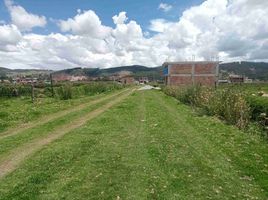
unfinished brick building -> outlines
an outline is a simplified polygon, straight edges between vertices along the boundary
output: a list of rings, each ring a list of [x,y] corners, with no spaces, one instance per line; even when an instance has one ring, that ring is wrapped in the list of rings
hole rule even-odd
[[[163,64],[164,68],[165,84],[173,86],[190,85],[200,84],[201,85],[214,86],[216,85],[218,80],[219,66],[219,62],[211,61],[196,61],[194,62],[186,61],[184,62],[166,62]]]

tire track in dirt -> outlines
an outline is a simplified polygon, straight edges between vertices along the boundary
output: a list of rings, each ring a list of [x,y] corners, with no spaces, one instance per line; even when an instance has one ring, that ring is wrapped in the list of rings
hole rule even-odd
[[[92,100],[89,102],[83,103],[69,109],[61,111],[42,117],[36,121],[36,120],[29,123],[26,123],[18,126],[14,128],[8,130],[4,132],[0,133],[0,140],[4,138],[12,136],[20,133],[28,129],[30,129],[43,124],[47,123],[51,121],[59,118],[76,111],[81,110],[87,107],[88,106],[94,105],[103,101],[107,100],[123,93],[127,91],[128,89],[116,93],[114,94],[102,97],[99,99]]]
[[[58,128],[54,131],[49,134],[49,136],[40,139],[40,138],[34,140],[20,147],[13,150],[10,154],[10,155],[5,158],[0,164],[0,179],[4,177],[13,171],[28,157],[39,150],[41,150],[44,146],[49,144],[54,141],[62,137],[66,134],[77,128],[81,127],[83,125],[87,122],[95,118],[116,104],[120,102],[131,94],[135,89],[132,90],[127,92],[112,100],[106,104],[101,107],[96,109],[66,125],[64,125]]]

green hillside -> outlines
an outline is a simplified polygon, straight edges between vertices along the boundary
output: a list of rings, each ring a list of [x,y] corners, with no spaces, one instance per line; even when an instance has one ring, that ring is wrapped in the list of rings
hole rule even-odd
[[[162,67],[157,67],[151,68],[143,66],[137,65],[133,65],[131,66],[126,66],[111,68],[104,69],[94,68],[75,68],[62,70],[55,72],[56,74],[59,73],[63,73],[71,75],[80,75],[92,77],[101,76],[107,76],[118,73],[124,71],[128,71],[132,73],[134,77],[140,77],[145,76],[152,80],[157,80],[162,78],[161,73],[162,75]]]

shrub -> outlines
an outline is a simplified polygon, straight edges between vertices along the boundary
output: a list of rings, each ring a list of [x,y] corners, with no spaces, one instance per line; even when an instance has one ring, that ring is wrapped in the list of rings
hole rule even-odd
[[[257,120],[263,112],[264,113],[267,115],[268,115],[268,99],[265,97],[254,96],[248,95],[247,97],[247,101],[251,108],[252,114],[252,118],[255,120]]]
[[[20,85],[4,84],[0,84],[0,97],[12,97],[23,96],[27,96],[31,95],[31,87],[27,85]]]
[[[57,88],[57,94],[61,100],[67,100],[72,98],[72,86],[69,84],[65,84]]]
[[[93,82],[91,83],[90,83],[86,85],[82,86],[84,90],[84,94],[87,95],[91,95],[107,92],[120,89],[124,87],[123,86],[115,83],[111,83],[97,82]]]

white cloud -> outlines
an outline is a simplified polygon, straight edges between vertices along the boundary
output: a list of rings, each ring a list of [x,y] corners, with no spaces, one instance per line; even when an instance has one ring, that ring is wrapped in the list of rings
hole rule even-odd
[[[74,18],[70,18],[66,20],[60,20],[59,25],[59,26],[63,32],[67,32],[69,31],[74,34],[88,36],[96,38],[105,38],[111,32],[111,28],[106,26],[103,26],[99,18],[94,11],[90,10],[82,12],[81,13],[81,9]]]
[[[112,17],[115,27],[109,27],[102,24],[100,19],[94,11],[78,11],[77,15],[66,20],[58,20],[59,26],[65,34],[58,33],[46,35],[40,35],[27,32],[21,34],[16,25],[0,25],[0,66],[15,68],[21,67],[26,68],[43,68],[58,69],[76,67],[99,67],[104,68],[124,65],[139,64],[149,66],[160,66],[167,58],[172,61],[182,60],[186,60],[195,55],[196,60],[206,60],[218,54],[221,60],[227,61],[240,60],[268,61],[267,55],[268,49],[268,9],[267,2],[258,0],[254,1],[250,0],[206,0],[201,4],[185,10],[177,21],[173,22],[162,19],[153,19],[150,24],[149,29],[155,32],[150,34],[145,30],[134,20],[128,20],[127,13],[123,11]]]
[[[13,24],[15,24],[20,30],[25,31],[29,31],[34,27],[44,27],[46,24],[46,17],[44,16],[40,16],[33,14],[29,13],[22,7],[18,5],[15,5],[12,0],[5,0],[5,3],[10,13],[11,19]]]
[[[0,26],[0,50],[9,51],[13,51],[17,48],[15,47],[22,38],[21,34],[17,27],[14,25],[4,25]]]
[[[116,15],[112,17],[112,18],[114,22],[114,24],[124,24],[127,20],[128,19],[126,15],[126,12],[120,12],[118,16]]]
[[[149,29],[152,31],[157,32],[161,32],[161,33],[168,29],[171,25],[175,24],[171,22],[166,21],[168,20],[162,19],[153,19],[155,20],[151,20],[150,23]]]
[[[160,3],[158,7],[158,9],[162,10],[162,11],[166,12],[170,11],[173,7],[174,6],[164,3]]]

